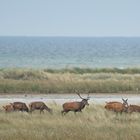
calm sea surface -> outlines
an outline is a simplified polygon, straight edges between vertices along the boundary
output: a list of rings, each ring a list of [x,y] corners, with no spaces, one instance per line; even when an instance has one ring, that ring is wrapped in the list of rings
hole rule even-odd
[[[79,67],[86,68],[86,67],[90,68],[101,67],[116,67],[120,68],[131,67],[140,67],[140,37],[135,38],[107,37],[103,38],[98,38],[70,37],[0,37],[0,68],[18,67],[35,68],[64,68]]]

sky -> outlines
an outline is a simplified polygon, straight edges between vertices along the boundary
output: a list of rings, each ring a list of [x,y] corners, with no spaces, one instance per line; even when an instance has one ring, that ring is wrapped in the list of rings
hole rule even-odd
[[[140,0],[0,0],[0,36],[92,36],[96,37],[97,36],[140,36]]]

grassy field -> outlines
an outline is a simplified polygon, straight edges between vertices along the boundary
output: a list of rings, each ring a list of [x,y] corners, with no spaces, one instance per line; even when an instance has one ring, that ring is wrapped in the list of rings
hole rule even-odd
[[[130,114],[117,114],[113,112],[106,111],[103,106],[91,105],[87,107],[83,110],[83,113],[78,113],[75,116],[73,112],[68,113],[66,116],[62,117],[60,113],[61,109],[62,109],[60,105],[54,104],[50,105],[53,109],[53,115],[51,115],[46,112],[44,114],[40,115],[37,111],[32,114],[33,115],[29,114],[20,112],[8,113],[0,112],[0,140],[139,140],[140,138],[140,132],[139,134],[140,128],[140,114],[136,113],[130,115]]]
[[[82,69],[78,68],[68,69],[44,69],[40,70],[30,69],[19,69],[15,68],[17,69],[0,69],[0,93],[74,93],[75,89],[81,92],[82,93],[88,92],[95,93],[140,93],[140,69],[136,68],[120,69],[115,68],[97,69]]]

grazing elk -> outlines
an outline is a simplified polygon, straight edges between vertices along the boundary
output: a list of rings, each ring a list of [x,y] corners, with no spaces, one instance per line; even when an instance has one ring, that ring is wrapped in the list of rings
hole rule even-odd
[[[24,111],[29,112],[29,110],[25,103],[21,102],[13,102],[15,103],[10,103],[13,107],[14,111],[22,111],[23,112]]]
[[[81,96],[78,92],[77,95],[83,100],[80,102],[77,101],[73,102],[67,102],[63,104],[63,110],[61,112],[63,116],[65,112],[65,114],[69,112],[69,111],[73,111],[74,113],[78,112],[82,112],[82,108],[83,110],[85,106],[90,104],[88,102],[89,98],[89,94],[88,97],[86,99],[81,97]]]
[[[6,113],[9,112],[10,112],[14,111],[13,107],[10,103],[10,105],[7,105],[3,106],[4,109]]]
[[[30,110],[31,114],[34,110],[40,110],[40,115],[42,111],[44,114],[44,110],[47,110],[51,115],[52,113],[52,109],[49,108],[49,106],[48,108],[44,102],[31,102],[29,105]]]
[[[116,112],[121,112],[119,113],[126,112],[127,112],[128,106],[127,100],[129,99],[124,100],[122,97],[123,103],[119,102],[108,102],[105,106],[106,109],[109,110]]]
[[[140,112],[140,106],[136,105],[129,105],[127,111],[129,113],[136,112]]]

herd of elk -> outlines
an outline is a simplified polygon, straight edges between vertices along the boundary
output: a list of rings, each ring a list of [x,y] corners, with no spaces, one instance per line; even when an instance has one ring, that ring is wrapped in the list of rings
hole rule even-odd
[[[51,115],[52,113],[52,109],[47,106],[44,102],[37,101],[35,102],[31,102],[29,105],[29,109],[26,104],[22,102],[15,102],[11,103],[8,105],[3,106],[5,112],[20,111],[30,112],[31,113],[35,110],[40,110],[40,115],[43,111],[44,114],[44,110],[48,111]],[[129,113],[136,112],[140,112],[140,106],[136,105],[128,105],[128,99],[126,99],[126,100],[122,98],[123,103],[116,101],[106,102],[105,109],[110,110],[108,111],[113,111],[117,113],[119,112],[120,113],[124,112]],[[87,98],[83,98],[78,92],[77,95],[83,100],[79,101],[67,102],[62,105],[63,109],[61,112],[62,115],[64,115],[70,111],[73,111],[76,115],[76,112],[82,112],[86,105],[89,105],[88,100],[90,99],[88,94]]]
[[[122,113],[123,112],[129,113],[136,112],[140,112],[140,106],[136,105],[128,105],[128,101],[127,103],[128,99],[124,100],[122,97],[123,103],[115,101],[111,102],[106,102],[105,109],[113,111],[118,113],[118,112]]]
[[[11,103],[8,105],[3,106],[3,107],[5,111],[5,112],[20,111],[31,112],[32,114],[32,111],[36,110],[40,110],[40,113],[44,111],[42,110],[47,110],[48,112],[52,114],[52,109],[51,109],[44,104],[46,103],[40,102],[33,102],[29,104],[29,109],[26,104],[22,102],[14,102],[12,103]]]

